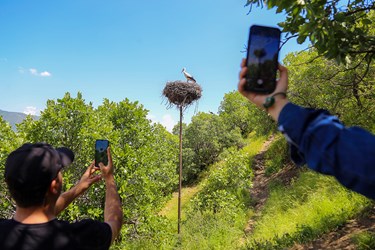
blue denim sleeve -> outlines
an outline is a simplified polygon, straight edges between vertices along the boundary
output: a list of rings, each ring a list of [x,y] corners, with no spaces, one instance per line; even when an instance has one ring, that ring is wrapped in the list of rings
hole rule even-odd
[[[318,110],[303,108],[289,102],[283,109],[278,117],[279,129],[285,136],[289,142],[291,158],[296,164],[301,165],[306,163],[308,167],[318,172],[329,175],[335,176],[338,181],[348,188],[375,200],[375,136],[365,130],[358,127],[346,127],[334,116],[323,110]]]

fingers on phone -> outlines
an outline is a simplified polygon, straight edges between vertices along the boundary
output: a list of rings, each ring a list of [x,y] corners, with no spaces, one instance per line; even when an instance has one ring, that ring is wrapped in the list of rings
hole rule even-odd
[[[241,62],[241,69],[243,66],[244,68],[246,64],[246,60],[244,57]]]
[[[107,148],[108,162],[110,164],[112,164],[112,158],[110,150],[110,147]]]

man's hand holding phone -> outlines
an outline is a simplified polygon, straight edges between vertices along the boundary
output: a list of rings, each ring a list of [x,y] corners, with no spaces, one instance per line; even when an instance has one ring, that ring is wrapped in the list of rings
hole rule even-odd
[[[105,179],[109,176],[113,176],[114,171],[113,166],[112,158],[111,156],[110,147],[107,147],[106,152],[108,159],[107,164],[105,165],[101,162],[98,164],[100,168],[100,170],[102,174],[102,178]]]
[[[281,32],[278,28],[254,25],[250,27],[250,30],[247,51],[247,58],[242,60],[238,88],[239,92],[249,100],[261,108],[265,108],[273,118],[277,122],[279,114],[284,106],[288,103],[286,96],[287,85],[288,83],[287,69],[278,63],[279,48]],[[276,81],[277,69],[280,73],[280,79]]]
[[[250,28],[247,50],[246,64],[247,70],[245,89],[246,91],[260,93],[265,95],[274,92],[276,85],[276,76],[278,65],[278,60],[280,45],[281,32],[279,28],[256,25],[252,25]]]
[[[250,92],[246,90],[246,83],[247,79],[246,79],[248,72],[246,65],[246,59],[243,59],[241,63],[241,70],[239,76],[238,91],[245,97],[250,101],[259,107],[264,109],[263,105],[266,101],[266,98],[280,92],[286,93],[288,86],[288,75],[287,68],[279,64],[278,69],[280,73],[280,77],[277,82],[276,87],[274,92],[268,95],[264,95],[263,93]],[[277,121],[279,114],[284,106],[288,103],[288,99],[282,95],[274,96],[275,102],[273,106],[268,109],[269,114],[272,116],[275,121]]]

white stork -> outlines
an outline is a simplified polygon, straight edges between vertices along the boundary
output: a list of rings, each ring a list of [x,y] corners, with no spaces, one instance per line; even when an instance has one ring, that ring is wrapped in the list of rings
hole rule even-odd
[[[186,68],[184,68],[183,67],[182,72],[186,78],[188,83],[190,81],[196,82],[196,81],[193,76],[186,72]]]

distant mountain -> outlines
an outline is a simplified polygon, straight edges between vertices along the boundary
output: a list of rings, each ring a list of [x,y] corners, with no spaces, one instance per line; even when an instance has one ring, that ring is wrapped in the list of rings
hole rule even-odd
[[[8,122],[11,126],[14,131],[16,131],[16,124],[21,123],[27,116],[26,114],[18,112],[12,112],[0,110],[0,116],[2,116],[4,120]],[[37,120],[40,117],[36,116],[32,116],[33,118]]]

